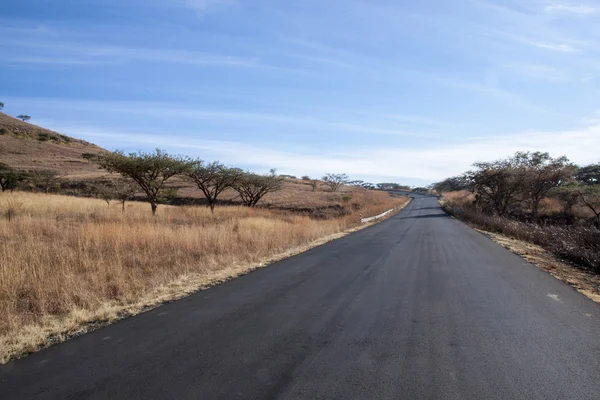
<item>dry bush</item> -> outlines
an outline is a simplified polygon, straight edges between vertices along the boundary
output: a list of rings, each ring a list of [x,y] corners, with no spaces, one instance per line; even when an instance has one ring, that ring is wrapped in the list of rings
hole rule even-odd
[[[461,197],[447,198],[445,194],[443,204],[445,211],[486,231],[499,233],[541,246],[564,260],[570,261],[581,267],[600,274],[600,230],[589,226],[573,226],[543,225],[518,221],[494,215],[487,215],[481,212],[469,202],[464,202]]]
[[[341,218],[320,220],[287,212],[262,208],[235,207],[217,207],[213,214],[206,207],[162,206],[153,218],[146,203],[130,202],[123,214],[118,203],[109,207],[101,200],[19,192],[0,194],[0,204],[19,204],[18,212],[11,214],[11,220],[0,214],[0,361],[5,360],[9,351],[16,352],[22,336],[37,329],[51,331],[58,320],[76,317],[81,323],[104,318],[101,313],[134,303],[155,290],[186,276],[192,275],[209,280],[213,275],[234,276],[236,268],[263,260],[298,246],[304,246],[320,238],[337,233],[358,224],[358,214],[353,213]],[[408,201],[374,193],[372,207],[361,207],[375,214]],[[38,341],[43,336],[38,332]]]

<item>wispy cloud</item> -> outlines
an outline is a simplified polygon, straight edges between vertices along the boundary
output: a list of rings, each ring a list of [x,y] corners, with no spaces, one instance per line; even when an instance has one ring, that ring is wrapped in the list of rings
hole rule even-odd
[[[209,140],[186,137],[168,137],[143,133],[105,131],[83,127],[60,127],[64,133],[77,134],[85,139],[112,146],[124,147],[128,150],[151,149],[159,146],[175,153],[183,153],[208,159],[218,159],[224,162],[264,171],[274,167],[285,173],[316,176],[333,171],[349,173],[354,178],[381,180],[390,179],[404,180],[411,178],[411,182],[423,183],[440,180],[448,176],[462,173],[476,161],[497,159],[511,155],[516,151],[531,150],[549,151],[553,156],[568,155],[574,162],[585,164],[598,161],[589,148],[600,148],[600,125],[595,124],[580,129],[545,132],[523,132],[491,137],[481,137],[457,144],[441,144],[425,147],[402,148],[366,147],[341,151],[327,148],[309,152],[281,150],[271,145],[254,144],[241,141]]]
[[[588,15],[597,13],[599,10],[599,8],[595,6],[580,4],[574,5],[576,4],[558,3],[554,3],[546,6],[544,9],[547,13],[566,13],[580,15]]]
[[[200,14],[204,14],[211,8],[222,6],[226,6],[231,5],[237,2],[234,0],[177,0],[182,1],[182,5],[195,11]]]
[[[580,51],[568,44],[563,44],[543,42],[532,40],[523,39],[523,42],[542,49],[560,52],[570,53],[574,53]]]
[[[567,82],[572,80],[572,75],[565,71],[560,69],[545,65],[521,63],[511,63],[503,67],[505,69],[518,74],[521,75],[539,80],[545,80],[553,82]]]

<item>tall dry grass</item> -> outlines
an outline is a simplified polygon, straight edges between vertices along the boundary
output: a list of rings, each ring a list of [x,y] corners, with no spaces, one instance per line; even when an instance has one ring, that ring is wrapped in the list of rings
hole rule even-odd
[[[359,223],[356,213],[342,218],[319,220],[283,212],[258,208],[234,207],[218,207],[213,214],[206,207],[160,207],[158,215],[153,218],[146,203],[129,203],[124,214],[116,203],[110,206],[100,200],[19,192],[0,194],[0,329],[0,360],[38,346],[51,334],[76,330],[83,323],[96,320],[109,320],[128,307],[150,304],[158,297],[177,297],[183,278],[194,288],[183,287],[184,293],[216,279],[222,279],[242,273],[251,265],[295,247],[305,246],[316,240],[345,230]],[[375,193],[374,206],[361,208],[376,214],[406,201]],[[173,293],[169,293],[168,285],[178,284]]]

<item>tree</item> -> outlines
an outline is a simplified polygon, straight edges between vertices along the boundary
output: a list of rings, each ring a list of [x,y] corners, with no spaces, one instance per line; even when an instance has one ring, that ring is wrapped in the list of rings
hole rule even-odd
[[[97,198],[104,200],[107,204],[107,206],[110,206],[110,202],[116,198],[114,187],[112,185],[102,184],[98,185],[93,188],[93,192]]]
[[[595,215],[596,219],[595,223],[596,227],[600,229],[600,186],[595,185],[593,186],[584,186],[578,190],[582,204],[592,211]]]
[[[165,186],[166,182],[174,176],[187,173],[195,164],[195,162],[183,157],[177,156],[172,156],[160,149],[156,149],[153,153],[149,153],[139,152],[126,155],[121,151],[100,154],[96,161],[101,167],[109,171],[118,173],[133,180],[139,186],[146,196],[146,200],[151,206],[152,214],[155,215],[159,202],[163,196],[167,195],[169,191]]]
[[[4,107],[4,103],[2,102],[0,102],[0,109],[1,111]]]
[[[7,191],[12,191],[18,187],[24,179],[24,175],[17,171],[12,168],[6,164],[0,162],[0,188],[3,192]]]
[[[18,115],[17,118],[20,119],[25,122],[29,121],[31,118],[30,116],[21,114],[22,115]]]
[[[345,174],[339,174],[327,173],[322,179],[332,192],[337,192],[342,185],[348,183],[349,177]]]
[[[217,161],[207,164],[200,160],[188,171],[187,175],[197,186],[203,193],[207,200],[207,205],[213,213],[218,197],[225,189],[232,188],[240,180],[243,174],[241,170],[227,167]]]
[[[518,168],[521,168],[523,172],[523,190],[522,194],[525,201],[529,206],[534,217],[537,217],[540,201],[554,188],[562,184],[571,179],[575,171],[575,166],[565,157],[551,158],[549,154],[545,152],[517,152],[510,162]]]
[[[433,189],[439,193],[455,191],[464,190],[469,190],[469,184],[468,179],[464,176],[454,176],[456,177],[451,177],[444,180],[433,185]]]
[[[476,203],[480,205],[483,209],[489,212],[494,212],[498,215],[502,216],[506,215],[508,211],[519,203],[521,194],[523,187],[523,177],[522,170],[515,167],[510,160],[500,160],[493,162],[478,162],[472,165],[477,169],[467,172],[465,176],[471,186],[476,198]]]
[[[34,184],[37,188],[42,189],[46,193],[50,192],[58,187],[59,180],[59,176],[57,172],[52,170],[40,170],[32,173],[31,177]]]
[[[600,185],[600,163],[592,164],[579,168],[575,176],[575,179],[583,184],[588,185]]]
[[[549,192],[549,196],[553,197],[561,201],[563,205],[563,213],[566,219],[568,224],[572,224],[574,219],[572,209],[580,200],[579,186],[581,186],[576,182],[570,182],[563,185],[556,187]]]
[[[302,176],[301,179],[305,181],[309,181],[311,180],[310,176],[304,175],[306,176]]]
[[[121,177],[115,184],[112,189],[113,191],[113,198],[120,201],[122,211],[124,214],[126,201],[133,199],[135,195],[137,190],[137,186],[135,182],[128,178]],[[166,193],[167,198],[171,193]]]
[[[309,184],[311,186],[313,193],[318,187],[318,183],[320,182],[316,179],[310,179]]]
[[[269,175],[262,175],[251,173],[245,173],[236,182],[233,187],[238,193],[244,205],[251,207],[255,206],[266,194],[280,190],[283,184],[283,178],[276,175],[273,169]]]

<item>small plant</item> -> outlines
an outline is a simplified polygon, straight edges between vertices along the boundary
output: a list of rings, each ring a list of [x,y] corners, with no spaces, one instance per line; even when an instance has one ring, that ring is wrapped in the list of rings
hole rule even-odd
[[[4,135],[8,133],[8,131],[4,128],[0,128],[0,135]]]
[[[347,194],[343,194],[341,198],[342,198],[342,201],[346,203],[350,201],[351,200],[351,196]]]
[[[38,132],[38,141],[48,141],[53,139],[54,138],[50,135],[49,134],[40,132],[39,134]]]

